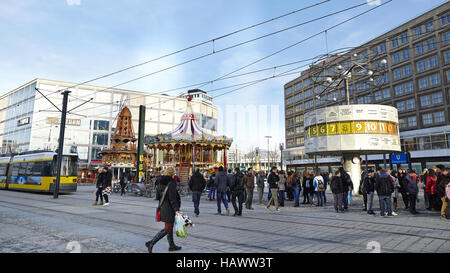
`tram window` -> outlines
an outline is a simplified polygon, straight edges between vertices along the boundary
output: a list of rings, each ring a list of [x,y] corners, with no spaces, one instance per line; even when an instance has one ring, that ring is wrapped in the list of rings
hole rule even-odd
[[[11,175],[14,176],[18,176],[19,166],[19,165],[20,164],[16,163],[12,165],[12,171]]]
[[[37,162],[28,162],[28,164],[26,166],[26,175],[28,176],[32,175],[32,168],[34,164],[35,163],[39,163]]]
[[[43,161],[42,163],[41,161],[42,170],[41,168],[42,172],[42,176],[47,176],[45,177],[52,176],[52,161]]]
[[[27,163],[25,162],[23,162],[19,164],[19,168],[18,173],[19,176],[25,176],[26,174]]]
[[[4,176],[5,174],[6,176],[7,165],[8,164],[0,164],[0,175]]]

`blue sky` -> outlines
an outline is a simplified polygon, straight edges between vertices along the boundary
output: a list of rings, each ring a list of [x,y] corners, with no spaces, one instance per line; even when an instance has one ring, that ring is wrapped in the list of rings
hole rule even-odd
[[[0,32],[2,36],[0,47],[0,95],[36,78],[44,78],[74,82],[82,82],[113,71],[160,56],[196,43],[208,40],[236,30],[320,1],[218,0],[166,1],[138,0],[118,1],[95,0],[1,0],[0,5]],[[126,85],[120,87],[125,89],[154,92],[215,79],[240,67],[311,35],[373,6],[366,6],[266,38]],[[247,147],[252,145],[266,147],[264,135],[270,134],[274,136],[273,144],[284,140],[283,84],[296,77],[290,76],[264,82],[217,99],[215,103],[223,110],[230,105],[245,105],[266,106],[276,112],[272,121],[268,112],[267,117],[253,122],[240,116],[245,124],[256,123],[265,130],[237,132],[225,123],[220,132],[234,138],[240,147]],[[328,33],[328,50],[351,46],[357,46],[445,2],[441,0],[395,0],[385,6],[333,30]],[[333,0],[322,5],[215,42],[216,50],[347,7],[366,1]],[[103,86],[111,86],[122,82],[212,51],[212,44],[203,46],[91,84]],[[248,68],[240,73],[313,57],[326,52],[325,35],[320,36]],[[273,71],[220,82],[204,86],[205,90],[271,76]]]

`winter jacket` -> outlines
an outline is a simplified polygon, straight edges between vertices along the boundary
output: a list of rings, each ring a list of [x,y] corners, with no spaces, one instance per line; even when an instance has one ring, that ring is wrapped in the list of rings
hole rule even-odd
[[[379,196],[391,196],[392,192],[394,191],[394,187],[393,185],[386,174],[380,174],[376,179],[376,181],[375,188],[378,195]]]
[[[257,184],[258,188],[264,188],[265,185],[264,184],[265,177],[264,176],[262,173],[263,172],[260,172],[257,178]]]
[[[406,179],[406,175],[402,174],[399,174],[399,179],[398,177],[400,188],[400,192],[404,194],[405,193],[407,192],[407,187],[408,181]]]
[[[98,188],[106,188],[106,173],[102,172],[98,174],[96,186]]]
[[[227,183],[228,181],[227,191],[231,191],[229,187],[234,183],[235,175],[232,173],[228,173],[227,176],[227,181],[228,179]]]
[[[280,175],[279,177],[278,188],[279,190],[284,191],[286,190],[286,182],[287,182],[285,177],[283,176],[285,175]]]
[[[268,181],[269,187],[270,189],[274,188],[278,188],[277,182],[281,179],[279,177],[276,173],[272,172],[271,172],[268,177]]]
[[[215,188],[214,182],[215,180],[216,175],[214,174],[215,175],[210,175],[207,182],[207,186],[209,189],[214,188]]]
[[[439,198],[445,197],[446,195],[446,187],[450,181],[450,173],[445,176],[443,174],[439,182],[439,183],[436,187],[436,193]]]
[[[434,195],[436,194],[436,190],[437,176],[432,177],[430,174],[427,178],[426,188],[426,192],[432,195]]]
[[[232,183],[230,186],[231,191],[236,192],[240,191],[244,191],[245,187],[245,178],[243,173],[239,172],[237,172],[234,176],[234,178]]]
[[[361,191],[363,194],[367,194],[375,191],[375,178],[373,177],[366,176],[363,181],[361,189]]]
[[[340,176],[333,176],[332,180],[331,181],[330,187],[333,194],[342,194],[344,191],[342,180]]]
[[[188,184],[191,191],[197,191],[201,192],[205,189],[206,185],[206,181],[203,176],[203,175],[197,172],[195,172],[191,177]]]
[[[407,191],[410,195],[414,195],[418,194],[419,190],[418,191],[417,181],[412,177],[408,175],[407,174],[406,179],[408,182],[407,187]]]
[[[106,173],[105,183],[104,185],[105,189],[107,187],[111,187],[112,185],[112,173],[109,169]]]
[[[299,187],[301,190],[302,182],[303,181],[301,181],[303,177],[299,175],[294,175],[292,179],[292,187]]]
[[[219,171],[214,180],[214,186],[217,190],[218,193],[221,193],[226,192],[227,187],[229,187],[229,185],[227,175],[225,172],[221,171]]]
[[[174,223],[175,217],[175,213],[180,210],[181,200],[178,192],[176,188],[176,185],[171,176],[161,176],[157,189],[156,195],[156,199],[159,200],[161,199],[165,189],[168,185],[168,188],[166,194],[160,209],[161,219],[162,222],[170,223]]]
[[[255,176],[252,174],[247,174],[245,177],[245,188],[248,189],[254,189],[255,185]]]

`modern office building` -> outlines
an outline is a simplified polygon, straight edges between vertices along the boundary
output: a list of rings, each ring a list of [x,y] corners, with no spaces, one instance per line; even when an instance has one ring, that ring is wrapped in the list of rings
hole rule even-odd
[[[70,90],[65,136],[65,151],[77,152],[81,161],[85,163],[100,163],[101,157],[97,154],[101,150],[108,147],[117,122],[116,117],[124,105],[130,109],[132,115],[133,127],[137,138],[140,105],[146,105],[146,113],[145,134],[157,134],[171,131],[179,124],[181,117],[186,112],[187,102],[183,95],[177,97],[165,95],[118,89],[87,85],[82,85],[72,88],[75,84],[66,82],[42,79],[35,79],[5,94],[0,97],[0,133],[1,153],[20,152],[31,150],[46,149],[54,150],[58,147],[59,127],[61,113],[41,94],[43,94],[61,110],[62,96],[60,90],[66,89]],[[193,110],[203,130],[210,134],[217,135],[217,108],[212,102],[212,98],[200,90],[192,90],[187,94],[193,96],[192,104]],[[34,89],[38,88],[39,92]]]
[[[368,81],[369,77],[352,77],[349,81],[350,104],[380,104],[395,106],[399,112],[399,123],[402,151],[411,153],[412,167],[417,171],[440,163],[450,167],[450,1],[433,9],[342,55],[333,55],[322,62],[333,73],[339,65],[345,70],[353,63],[367,61],[367,70],[382,71],[374,81]],[[311,78],[313,68],[302,72],[301,76],[284,85],[285,106],[286,148],[284,155],[288,167],[299,170],[313,170],[316,162],[321,170],[331,171],[341,165],[341,158],[321,156],[315,158],[305,154],[304,144],[305,136],[303,116],[309,111],[327,106],[347,104],[346,91],[343,85],[338,85],[322,94],[325,86],[316,84],[316,79]],[[384,167],[383,155],[368,155],[368,165]],[[385,155],[387,164],[389,164],[389,155]],[[326,77],[327,71],[319,76]],[[400,167],[407,168],[407,164]]]

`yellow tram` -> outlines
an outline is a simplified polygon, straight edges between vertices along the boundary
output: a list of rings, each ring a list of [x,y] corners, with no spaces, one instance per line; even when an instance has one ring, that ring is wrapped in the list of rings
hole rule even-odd
[[[38,192],[53,192],[55,183],[56,171],[57,166],[56,161],[57,153],[53,152],[45,152],[40,151],[36,152],[30,152],[22,154],[6,156],[0,157],[0,189],[27,191]],[[61,193],[73,192],[77,191],[78,157],[76,154],[65,154],[62,158],[60,185],[59,189]]]

